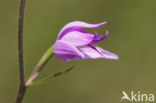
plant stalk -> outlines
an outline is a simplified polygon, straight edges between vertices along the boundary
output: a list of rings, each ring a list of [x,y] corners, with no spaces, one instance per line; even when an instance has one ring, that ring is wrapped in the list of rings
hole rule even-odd
[[[23,41],[23,33],[24,19],[25,4],[25,0],[21,0],[20,2],[19,15],[18,31],[18,53],[19,63],[19,67],[20,81],[19,88],[15,103],[22,103],[23,98],[27,87],[26,88],[25,81],[25,74],[24,69],[25,71],[24,64],[24,56]]]

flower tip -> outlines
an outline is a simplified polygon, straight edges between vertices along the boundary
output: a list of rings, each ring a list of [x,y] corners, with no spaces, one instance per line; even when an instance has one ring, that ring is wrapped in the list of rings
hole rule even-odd
[[[107,24],[107,21],[102,22],[101,23],[100,22],[101,26]]]
[[[108,36],[109,33],[107,29],[106,31],[107,32],[103,35]]]
[[[100,23],[96,25],[99,25],[95,27],[93,28],[98,28],[106,24],[108,22],[106,21]]]
[[[100,24],[104,24],[103,25],[107,23],[107,21],[105,21]]]
[[[119,60],[119,56],[117,55],[115,56],[114,57],[115,60]]]

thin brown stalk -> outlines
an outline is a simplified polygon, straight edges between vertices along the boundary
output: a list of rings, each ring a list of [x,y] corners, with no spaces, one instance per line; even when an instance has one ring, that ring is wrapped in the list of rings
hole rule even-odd
[[[19,67],[20,81],[19,88],[15,103],[22,103],[23,98],[27,87],[25,85],[25,74],[24,69],[25,71],[24,64],[24,55],[23,51],[24,53],[23,46],[23,32],[24,18],[25,4],[25,0],[21,0],[20,2],[19,15],[18,31],[18,53],[19,63]]]

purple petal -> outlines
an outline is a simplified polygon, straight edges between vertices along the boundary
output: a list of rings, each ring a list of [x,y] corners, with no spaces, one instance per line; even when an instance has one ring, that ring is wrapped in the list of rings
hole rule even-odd
[[[57,58],[58,58],[63,61],[76,60],[82,59],[84,56],[78,49],[71,44],[65,42],[61,40],[57,40],[57,41],[54,46],[54,52]]]
[[[85,55],[85,59],[95,59],[99,58],[110,59],[119,59],[117,55],[108,51],[103,49],[99,47],[91,46],[89,46],[91,45],[79,48],[80,51]]]
[[[80,31],[72,31],[68,33],[66,33],[68,34],[64,36],[61,40],[69,43],[75,46],[82,46],[87,45],[93,41],[95,37],[94,35]]]
[[[100,36],[97,35],[97,32],[95,32],[95,37],[93,41],[91,42],[94,44],[98,43],[104,40],[108,35],[108,30],[104,35]]]
[[[63,27],[59,33],[58,39],[61,39],[65,34],[74,29],[88,28],[92,28],[92,29],[100,27],[105,24],[107,23],[105,22],[104,22],[97,24],[89,24],[85,22],[77,21],[73,21],[75,22],[71,22],[67,24]]]
[[[119,59],[118,55],[115,54],[103,49],[99,47],[100,51],[101,50],[103,57],[101,58],[110,59],[117,59],[115,60]]]

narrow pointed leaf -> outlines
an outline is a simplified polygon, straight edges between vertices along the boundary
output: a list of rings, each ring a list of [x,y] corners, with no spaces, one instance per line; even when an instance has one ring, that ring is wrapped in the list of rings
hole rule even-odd
[[[72,67],[64,71],[53,74],[52,74],[45,78],[38,81],[34,82],[28,86],[35,86],[40,85],[46,83],[51,80],[54,79],[54,78],[66,73],[70,71],[75,67],[73,65]]]

